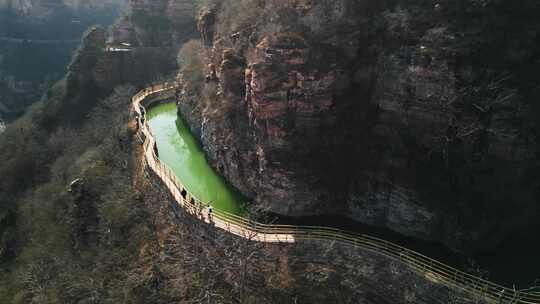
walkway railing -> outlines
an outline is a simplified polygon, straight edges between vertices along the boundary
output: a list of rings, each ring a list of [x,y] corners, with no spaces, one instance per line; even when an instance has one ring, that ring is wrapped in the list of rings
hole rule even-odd
[[[540,293],[533,290],[519,290],[511,289],[459,270],[416,252],[382,239],[363,234],[349,232],[327,227],[283,225],[271,225],[259,223],[224,211],[216,210],[209,214],[208,204],[199,200],[184,186],[171,169],[161,162],[156,152],[157,148],[147,120],[145,107],[149,106],[154,102],[158,102],[160,98],[146,99],[163,92],[174,90],[179,87],[177,83],[163,83],[142,90],[132,98],[132,106],[138,118],[141,138],[143,142],[145,160],[148,166],[164,183],[178,204],[188,213],[207,223],[241,237],[256,241],[273,243],[278,242],[292,243],[307,240],[336,241],[377,253],[400,262],[406,265],[431,281],[459,289],[473,296],[478,297],[490,303],[513,304],[540,304]]]

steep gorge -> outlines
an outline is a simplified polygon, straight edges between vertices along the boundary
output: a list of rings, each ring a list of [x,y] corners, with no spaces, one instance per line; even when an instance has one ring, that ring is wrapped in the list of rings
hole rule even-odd
[[[205,63],[200,72],[207,77],[202,86],[184,75],[185,88],[178,101],[180,111],[200,138],[213,166],[256,204],[281,215],[296,216],[340,214],[366,224],[389,228],[401,234],[443,243],[454,250],[471,253],[495,247],[512,234],[534,236],[527,231],[537,231],[539,187],[538,112],[539,83],[534,72],[540,65],[540,28],[535,20],[540,8],[535,1],[526,1],[518,5],[503,1],[480,2],[467,0],[439,3],[418,0],[373,2],[365,1],[227,1],[211,3],[199,14],[199,28],[203,42]]]
[[[68,70],[65,80],[54,86],[42,102],[0,136],[1,174],[0,190],[0,302],[91,303],[95,302],[166,303],[207,300],[258,303],[429,303],[480,302],[466,299],[462,294],[435,283],[382,256],[334,244],[310,243],[266,249],[249,261],[243,259],[254,244],[235,239],[198,222],[175,209],[158,183],[141,168],[139,140],[134,136],[134,122],[127,109],[135,89],[125,83],[140,87],[175,70],[174,53],[183,42],[193,36],[195,5],[191,0],[132,1],[139,17],[128,14],[111,30],[111,38],[102,27],[89,31]],[[340,213],[367,223],[390,227],[403,233],[432,240],[455,232],[437,230],[432,227],[449,207],[432,203],[444,196],[424,180],[439,168],[420,171],[424,160],[416,157],[411,146],[419,135],[439,132],[447,126],[432,117],[443,110],[416,105],[422,109],[411,124],[405,110],[394,105],[402,103],[406,94],[411,102],[421,89],[409,86],[450,85],[454,76],[434,74],[412,83],[395,81],[415,70],[428,45],[397,30],[416,28],[405,21],[413,19],[424,26],[424,21],[403,15],[433,12],[402,1],[403,9],[392,2],[370,6],[351,1],[245,1],[233,0],[201,10],[199,25],[208,59],[197,73],[184,74],[185,91],[179,91],[180,110],[200,138],[214,166],[245,193],[278,214],[297,215]],[[104,52],[107,43],[131,42],[136,48],[129,53]],[[453,164],[455,156],[444,158],[436,148],[433,162],[442,166]],[[447,66],[430,63],[423,72],[447,74]],[[397,57],[403,40],[411,44],[412,57]],[[244,290],[240,274],[247,268],[248,288]],[[450,228],[471,233],[462,222]],[[380,173],[385,183],[375,184]],[[456,247],[469,243],[461,239]],[[535,86],[534,78],[526,86]]]
[[[199,222],[174,209],[171,198],[160,191],[160,186],[144,169],[134,121],[128,110],[131,96],[137,91],[130,84],[142,86],[171,71],[175,66],[169,55],[171,47],[157,47],[143,38],[138,38],[141,47],[125,53],[106,52],[107,31],[102,28],[94,28],[85,35],[64,80],[57,83],[46,97],[22,118],[12,124],[0,138],[0,172],[3,177],[0,181],[0,303],[170,303],[198,301],[212,291],[206,302],[227,302],[290,303],[300,301],[326,303],[349,303],[354,300],[369,303],[431,303],[462,295],[458,292],[432,283],[401,265],[378,255],[315,242],[292,247],[280,245],[255,254],[250,261],[245,258],[247,250],[260,245],[236,239]],[[136,32],[137,24],[130,24],[133,28],[126,32]],[[247,275],[239,280],[240,274],[247,269]]]

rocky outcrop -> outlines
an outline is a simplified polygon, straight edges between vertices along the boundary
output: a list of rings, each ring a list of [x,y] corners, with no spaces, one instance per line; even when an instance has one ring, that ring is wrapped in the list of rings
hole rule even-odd
[[[107,34],[105,29],[98,27],[91,29],[85,36],[74,60],[68,68],[67,81],[68,85],[79,86],[94,87],[96,92],[109,92],[119,85],[127,83],[138,86],[142,86],[155,79],[162,77],[163,74],[172,73],[175,68],[175,49],[171,48],[134,48],[128,52],[116,52],[106,51],[106,46]]]
[[[95,27],[95,28],[90,29],[83,39],[82,43],[74,59],[68,68],[67,81],[68,83],[85,83],[94,82],[95,76],[92,71],[99,59],[104,56],[105,52],[106,31],[102,28]]]
[[[132,50],[125,52],[106,52],[93,68],[93,78],[99,87],[110,89],[119,84],[128,83],[141,86],[147,84],[149,80],[156,80],[166,74],[171,74],[176,68],[176,56],[179,46],[183,42],[196,34],[195,23],[195,2],[191,0],[185,0],[173,1],[169,0],[157,1],[144,1],[134,0],[129,2],[130,7],[129,12],[110,28],[106,44],[111,45],[128,44]]]
[[[314,2],[297,0],[285,4],[278,1],[249,1],[234,7],[221,6],[214,17],[211,9],[203,9],[199,16],[199,27],[209,52],[208,65],[217,67],[217,79],[208,82],[198,102],[183,103],[189,96],[180,97],[180,112],[189,115],[193,129],[199,133],[208,157],[217,169],[254,202],[274,212],[287,215],[341,214],[367,224],[386,227],[406,235],[442,242],[455,250],[472,251],[496,245],[510,233],[534,228],[534,220],[530,213],[538,197],[538,150],[537,109],[530,101],[537,95],[539,84],[528,64],[538,67],[538,26],[511,16],[539,9],[532,1],[520,6],[493,3],[483,6],[462,1],[434,5],[426,3],[359,3],[347,0]],[[508,36],[486,25],[493,14],[507,19],[500,26]],[[512,41],[523,41],[528,49],[516,48]],[[516,29],[522,26],[532,28],[526,34]],[[231,16],[232,9],[244,12],[241,16]],[[470,24],[471,15],[481,21]]]
[[[211,46],[213,42],[214,34],[215,29],[214,28],[216,21],[216,8],[203,7],[199,12],[198,20],[197,24],[197,28],[200,34],[204,44],[208,46]]]
[[[339,98],[349,94],[347,72],[339,62],[334,50],[329,47],[319,47],[315,41],[315,34],[327,45],[335,36],[319,23],[311,34],[293,29],[310,23],[309,4],[304,4],[290,8],[300,16],[281,21],[292,30],[276,32],[265,32],[238,22],[238,28],[214,37],[211,65],[217,67],[219,104],[212,104],[199,120],[202,132],[201,136],[210,157],[218,168],[243,192],[273,212],[295,216],[342,212],[344,204],[338,204],[336,200],[344,200],[346,191],[345,159],[333,157],[340,151],[346,151],[346,126],[340,117],[344,117],[352,106],[346,102],[342,102]],[[215,17],[210,16],[212,9],[203,9],[200,14],[199,29],[208,45],[208,37],[213,37]],[[335,23],[344,15],[342,10],[335,8],[326,23]],[[265,8],[248,7],[238,9],[248,12],[264,12]],[[265,15],[253,17],[246,15],[246,24],[258,19],[267,20]],[[180,101],[180,111],[186,113],[192,111]],[[268,4],[267,10],[272,10],[272,4]]]
[[[196,23],[195,19],[196,11],[196,0],[162,0],[158,1],[140,0],[129,0],[130,14],[117,23],[113,30],[115,41],[122,42],[128,42],[134,45],[150,47],[176,47],[190,38],[196,33]]]

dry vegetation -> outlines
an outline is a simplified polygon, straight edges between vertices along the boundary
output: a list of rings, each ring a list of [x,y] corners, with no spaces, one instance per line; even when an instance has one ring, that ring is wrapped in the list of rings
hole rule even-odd
[[[0,222],[8,228],[1,231],[0,256],[0,301],[7,303],[71,303],[86,299],[99,299],[121,297],[121,289],[112,286],[120,286],[124,268],[129,266],[140,241],[148,236],[148,217],[131,185],[129,161],[132,141],[127,129],[128,114],[125,110],[134,91],[131,87],[120,87],[108,98],[100,102],[84,116],[76,127],[64,125],[46,129],[43,118],[52,109],[43,105],[36,107],[31,114],[10,127],[2,137],[1,149],[3,162],[0,171],[14,178],[2,179],[2,198]]]
[[[184,44],[178,54],[177,61],[181,75],[189,86],[187,89],[194,93],[201,92],[203,84],[205,67],[204,68],[205,60],[204,55],[206,51],[203,47],[200,40],[190,40]]]

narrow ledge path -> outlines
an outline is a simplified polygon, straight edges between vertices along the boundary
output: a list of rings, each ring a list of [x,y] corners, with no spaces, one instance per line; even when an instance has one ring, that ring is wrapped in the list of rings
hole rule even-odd
[[[189,214],[208,224],[240,237],[253,241],[272,243],[293,243],[312,240],[327,241],[336,241],[376,253],[404,264],[411,269],[432,282],[445,285],[484,299],[486,303],[509,304],[540,304],[540,290],[527,289],[522,291],[506,287],[467,273],[430,258],[419,253],[385,240],[364,234],[349,232],[334,228],[311,226],[277,225],[262,224],[230,213],[214,209],[210,212],[209,205],[193,196],[177,177],[175,173],[160,160],[156,153],[156,142],[145,116],[146,112],[145,108],[161,101],[158,96],[163,93],[175,90],[180,87],[178,83],[173,82],[154,85],[143,90],[132,97],[132,109],[138,117],[138,134],[143,146],[145,165],[156,174],[169,191],[177,203]]]

